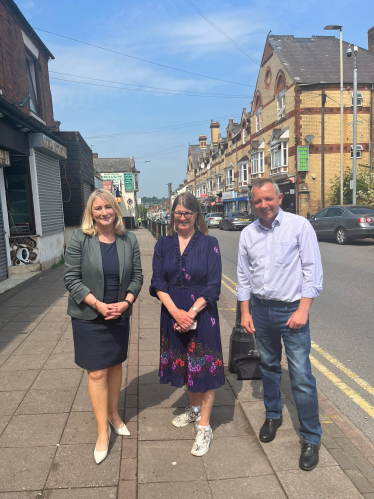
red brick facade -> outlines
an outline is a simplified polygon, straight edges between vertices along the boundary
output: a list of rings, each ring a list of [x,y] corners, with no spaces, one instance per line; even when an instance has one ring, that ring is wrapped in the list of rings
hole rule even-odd
[[[30,38],[39,51],[39,57],[35,64],[38,97],[39,117],[45,121],[48,127],[54,125],[52,99],[49,82],[48,65],[49,54],[46,49],[40,42],[26,21],[19,16],[13,6],[13,2],[6,0],[0,2],[0,88],[2,91],[2,97],[11,104],[22,101],[29,93],[28,89],[26,67],[26,50],[23,39],[21,29]],[[30,112],[29,104],[23,108],[17,108],[29,116]]]

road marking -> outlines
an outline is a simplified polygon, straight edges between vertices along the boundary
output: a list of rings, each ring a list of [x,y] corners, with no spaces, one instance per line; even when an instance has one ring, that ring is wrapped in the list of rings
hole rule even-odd
[[[227,280],[232,284],[236,287],[235,288],[237,287],[237,283],[232,280],[224,274],[222,274],[222,278],[223,277]]]
[[[359,395],[347,385],[343,382],[332,372],[311,355],[310,354],[310,359],[312,364],[323,374],[336,386],[346,395],[358,405],[362,409],[374,419],[374,407],[367,402],[364,398]]]
[[[236,309],[234,308],[218,308],[219,311],[236,311]]]
[[[224,286],[228,289],[236,296],[236,291],[225,283],[224,281],[221,281]]]
[[[360,386],[366,390],[369,393],[374,396],[374,388],[369,384],[348,368],[342,364],[336,359],[328,353],[323,350],[319,345],[312,341],[311,344],[313,349],[315,350],[345,374],[353,380]]]

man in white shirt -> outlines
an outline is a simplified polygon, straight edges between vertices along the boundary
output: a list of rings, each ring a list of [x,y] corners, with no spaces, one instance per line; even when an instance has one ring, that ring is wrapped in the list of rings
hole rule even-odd
[[[292,390],[299,416],[300,424],[299,431],[303,441],[299,464],[301,469],[309,471],[315,468],[318,463],[321,434],[315,377],[312,375],[309,357],[311,345],[309,326],[309,310],[314,298],[318,296],[322,290],[323,273],[318,243],[313,227],[305,218],[285,212],[280,208],[283,196],[274,182],[268,179],[261,179],[252,187],[251,202],[259,218],[243,230],[240,237],[237,272],[237,297],[241,304],[241,325],[248,334],[255,334],[257,344],[261,357],[261,368],[264,391],[264,402],[266,410],[266,420],[260,431],[260,441],[270,442],[275,438],[277,429],[282,424],[281,375],[282,339],[287,357]],[[248,309],[251,301],[252,315]]]

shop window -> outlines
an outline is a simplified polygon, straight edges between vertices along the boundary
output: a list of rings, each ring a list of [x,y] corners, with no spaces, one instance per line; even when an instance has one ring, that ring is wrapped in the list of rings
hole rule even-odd
[[[28,162],[25,158],[11,161],[11,167],[4,169],[6,186],[10,232],[12,236],[23,234],[34,234],[35,230],[32,205],[32,195],[29,174]]]
[[[252,154],[251,155],[251,173],[252,175],[260,173],[264,173],[264,153],[263,151],[259,151]]]

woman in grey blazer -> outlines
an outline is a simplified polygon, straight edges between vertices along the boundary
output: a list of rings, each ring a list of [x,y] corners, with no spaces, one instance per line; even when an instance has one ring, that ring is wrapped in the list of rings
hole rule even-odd
[[[98,439],[93,453],[97,465],[107,457],[110,437],[110,424],[116,433],[122,435],[131,435],[118,414],[118,401],[122,378],[122,363],[127,357],[129,334],[129,318],[131,314],[131,308],[140,291],[143,281],[139,247],[135,235],[124,230],[121,210],[115,198],[107,191],[99,189],[91,194],[86,207],[81,228],[74,231],[66,251],[65,260],[65,285],[69,293],[67,313],[71,316],[75,349],[75,363],[88,371],[88,388],[98,425]]]

